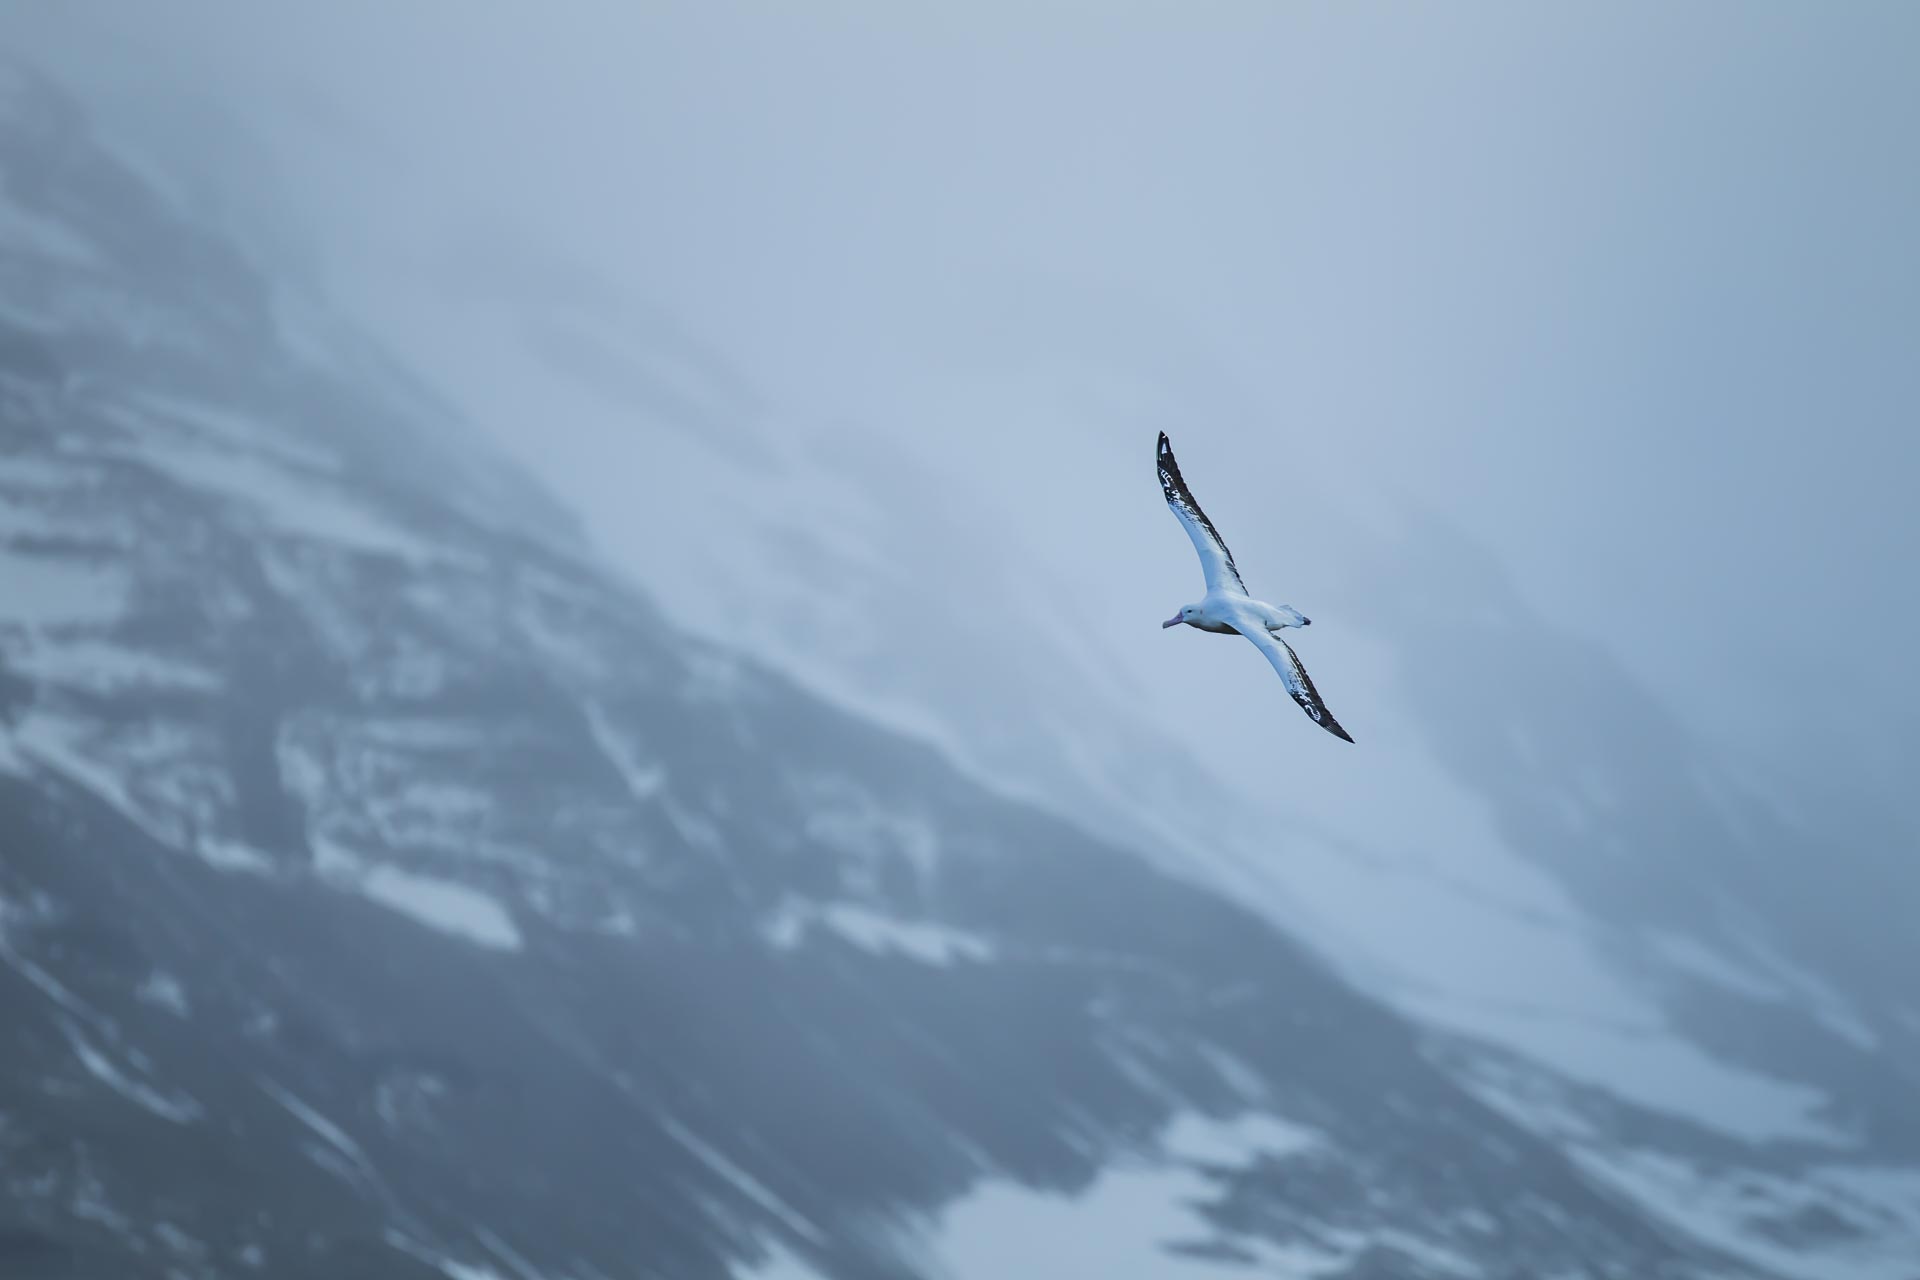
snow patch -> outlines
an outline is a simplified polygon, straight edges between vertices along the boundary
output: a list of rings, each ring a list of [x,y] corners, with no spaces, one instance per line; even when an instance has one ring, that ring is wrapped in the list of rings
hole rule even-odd
[[[671,1117],[662,1116],[659,1121],[664,1130],[717,1174],[794,1233],[816,1244],[825,1244],[825,1238],[817,1228],[761,1182],[722,1153]]]
[[[808,1266],[790,1251],[775,1243],[770,1249],[766,1257],[758,1264],[741,1274],[741,1280],[822,1280],[821,1273]]]
[[[439,1271],[451,1280],[510,1280],[504,1274],[488,1266],[463,1262],[413,1240],[396,1229],[388,1228],[381,1237],[388,1245]]]
[[[91,1075],[117,1093],[155,1115],[176,1124],[188,1124],[201,1118],[204,1113],[200,1105],[188,1096],[169,1097],[122,1072],[114,1062],[98,1049],[72,1024],[62,1020],[62,1030],[81,1063]]]
[[[171,1222],[161,1221],[154,1226],[152,1234],[167,1249],[174,1254],[196,1259],[204,1256],[207,1251],[204,1244]]]
[[[619,735],[604,708],[593,702],[583,708],[595,744],[623,780],[635,800],[644,802],[659,794],[666,781],[666,770],[658,764],[642,763],[630,744]]]
[[[0,960],[16,970],[44,995],[68,1013],[109,1040],[117,1039],[117,1029],[111,1021],[90,1007],[43,968],[17,951],[7,935],[6,928],[24,916],[29,924],[40,923],[33,916],[19,911],[13,904],[0,900]]]
[[[207,692],[218,690],[220,679],[210,670],[159,655],[143,652],[101,640],[88,639],[38,644],[10,658],[11,665],[22,674],[37,680],[106,695],[136,689],[162,689]]]
[[[932,823],[923,816],[891,810],[863,790],[838,778],[817,780],[798,786],[800,801],[810,809],[803,828],[810,839],[841,853],[871,863],[902,856],[924,877],[932,872],[941,852],[940,838]]]
[[[114,772],[97,764],[76,748],[76,742],[84,736],[86,726],[70,718],[30,712],[13,731],[12,742],[19,754],[65,777],[117,811],[132,824],[144,830],[153,831],[153,819],[132,798],[123,782]]]
[[[1514,1049],[1574,1078],[1646,1107],[1691,1119],[1745,1139],[1805,1139],[1836,1144],[1847,1140],[1818,1115],[1827,1100],[1819,1091],[1724,1063],[1689,1042],[1657,1005],[1619,979],[1584,933],[1581,915],[1558,886],[1507,853],[1496,837],[1461,844],[1460,864],[1443,873],[1413,857],[1381,854],[1300,834],[1289,844],[1284,881],[1223,876],[1236,895],[1320,943],[1329,955],[1358,952],[1370,958],[1351,969],[1356,980],[1419,1020]],[[1661,954],[1725,985],[1737,977],[1720,955],[1682,941]],[[1395,954],[1420,954],[1423,968],[1409,969]],[[1379,925],[1378,938],[1354,925]]]
[[[1598,1022],[1557,1009],[1469,1006],[1455,1002],[1423,1009],[1432,1022],[1511,1048],[1562,1074],[1640,1106],[1693,1121],[1746,1141],[1808,1140],[1840,1147],[1851,1140],[1818,1116],[1829,1100],[1818,1089],[1765,1076],[1709,1056],[1659,1019]]]
[[[1084,1193],[1070,1198],[1003,1183],[989,1183],[945,1211],[926,1245],[939,1274],[954,1280],[1054,1280],[1075,1275],[1106,1280],[1155,1280],[1208,1275],[1241,1279],[1253,1274],[1313,1275],[1340,1262],[1344,1254],[1289,1249],[1285,1259],[1236,1238],[1234,1243],[1259,1254],[1266,1271],[1250,1271],[1245,1264],[1168,1252],[1169,1244],[1202,1242],[1214,1238],[1213,1228],[1194,1210],[1214,1189],[1197,1166],[1228,1164],[1243,1166],[1265,1155],[1286,1156],[1321,1141],[1316,1134],[1273,1116],[1250,1115],[1223,1122],[1196,1116],[1181,1117],[1169,1130],[1158,1159],[1118,1163],[1104,1171]]]
[[[1250,1112],[1228,1121],[1217,1121],[1195,1116],[1181,1116],[1174,1121],[1162,1143],[1168,1155],[1177,1160],[1205,1165],[1242,1166],[1250,1156],[1282,1158],[1324,1146],[1324,1137],[1319,1131],[1268,1113]]]
[[[259,1088],[361,1171],[371,1170],[370,1163],[353,1139],[323,1115],[271,1080],[263,1078],[257,1081]]]
[[[1656,1153],[1576,1150],[1575,1160],[1595,1178],[1631,1198],[1649,1215],[1771,1273],[1813,1280],[1911,1280],[1920,1250],[1920,1171],[1904,1168],[1829,1165],[1781,1177],[1749,1169],[1714,1169]],[[1839,1225],[1839,1231],[1822,1231],[1801,1246],[1755,1227],[1769,1220],[1790,1222],[1805,1214]]]
[[[367,897],[430,927],[496,950],[516,951],[522,948],[522,938],[509,913],[498,901],[484,893],[454,882],[381,865],[370,868],[358,886]]]
[[[190,1003],[184,986],[176,976],[160,970],[154,970],[136,987],[135,996],[141,1003],[164,1010],[182,1018],[190,1017]]]
[[[222,871],[267,875],[273,871],[275,865],[266,854],[243,842],[203,836],[195,842],[196,852],[210,865]]]
[[[312,470],[331,472],[338,471],[338,459],[313,447],[264,415],[241,413],[227,407],[212,405],[144,388],[130,396],[130,408],[142,418],[155,414],[185,427],[202,438],[202,443],[272,455],[276,460]]]
[[[518,951],[523,938],[506,908],[489,895],[457,882],[407,871],[387,864],[374,864],[323,835],[315,834],[308,838],[314,855],[313,867],[322,879],[345,891],[357,892],[426,926],[492,949]]]
[[[368,803],[377,827],[388,844],[396,847],[437,848],[456,854],[472,851],[487,843],[486,828],[496,809],[492,796],[478,789],[444,781],[418,780],[405,783],[395,793]]]
[[[213,494],[227,500],[273,531],[368,555],[395,558],[419,565],[445,558],[447,554],[362,505],[336,481],[324,475],[302,474],[242,453],[197,446],[160,446],[143,437],[131,453],[135,458],[193,491]]]
[[[900,919],[852,902],[836,902],[823,904],[788,902],[765,924],[764,935],[773,945],[784,950],[798,946],[812,928],[822,928],[875,955],[903,955],[928,965],[947,966],[962,960],[985,963],[994,959],[997,952],[992,942],[982,936],[933,921]]]
[[[1252,1104],[1264,1099],[1268,1092],[1266,1081],[1256,1070],[1235,1054],[1211,1045],[1205,1045],[1200,1048],[1201,1055],[1243,1103]]]
[[[83,1165],[76,1177],[76,1186],[69,1203],[69,1210],[76,1219],[98,1223],[119,1236],[132,1236],[132,1218],[114,1208],[98,1178]]]

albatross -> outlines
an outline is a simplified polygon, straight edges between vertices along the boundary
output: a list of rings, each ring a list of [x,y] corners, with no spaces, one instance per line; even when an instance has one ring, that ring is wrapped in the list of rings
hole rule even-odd
[[[1182,475],[1166,433],[1160,433],[1157,443],[1158,476],[1168,505],[1184,527],[1200,558],[1207,590],[1200,602],[1183,606],[1175,616],[1162,623],[1163,629],[1182,624],[1213,633],[1242,635],[1260,649],[1277,672],[1291,697],[1315,723],[1342,740],[1354,741],[1325,706],[1294,649],[1278,634],[1286,628],[1308,626],[1311,620],[1290,606],[1275,606],[1251,597],[1225,542],[1194,499]]]

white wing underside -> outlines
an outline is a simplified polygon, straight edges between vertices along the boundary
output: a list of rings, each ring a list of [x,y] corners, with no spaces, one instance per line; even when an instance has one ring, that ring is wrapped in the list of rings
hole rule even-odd
[[[1227,591],[1247,595],[1246,586],[1239,576],[1224,545],[1215,539],[1194,515],[1177,503],[1171,503],[1172,508],[1186,530],[1199,556],[1208,592]]]
[[[1157,463],[1164,496],[1170,508],[1183,525],[1199,556],[1208,591],[1248,594],[1228,548],[1192,495],[1184,480],[1166,435],[1161,433],[1157,450]]]
[[[1289,694],[1310,718],[1336,736],[1348,741],[1353,740],[1325,706],[1300,660],[1290,645],[1269,631],[1266,621],[1249,610],[1240,610],[1230,618],[1230,624],[1264,654],[1281,679]]]

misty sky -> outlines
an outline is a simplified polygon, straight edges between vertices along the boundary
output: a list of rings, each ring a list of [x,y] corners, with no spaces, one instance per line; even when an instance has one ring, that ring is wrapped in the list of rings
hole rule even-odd
[[[1417,506],[1485,543],[1541,612],[1617,654],[1706,736],[1782,770],[1817,762],[1890,782],[1920,736],[1920,689],[1908,656],[1920,522],[1908,492],[1920,461],[1920,158],[1920,11],[1906,4],[1385,7],[1231,4],[889,6],[876,3],[256,4],[15,4],[10,23],[28,53],[89,90],[116,131],[161,156],[181,197],[220,214],[359,311],[579,505],[611,554],[646,580],[653,531],[631,514],[650,439],[614,401],[563,413],[550,368],[495,359],[502,318],[534,316],[623,345],[670,335],[738,372],[744,453],[766,435],[892,448],[988,512],[1002,576],[1024,546],[1104,608],[1093,626],[1136,683],[1183,659],[1154,624],[1198,591],[1188,551],[1145,469],[1154,428],[1172,431],[1198,490],[1253,578],[1318,619],[1310,665],[1343,720],[1366,666],[1343,667],[1335,615],[1344,531]],[[969,536],[951,510],[926,535],[971,590]]]

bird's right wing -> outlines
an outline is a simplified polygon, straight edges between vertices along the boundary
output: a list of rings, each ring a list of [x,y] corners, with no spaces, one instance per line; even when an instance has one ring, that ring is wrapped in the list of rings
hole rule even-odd
[[[1247,594],[1230,551],[1193,497],[1182,476],[1166,433],[1159,434],[1157,449],[1158,474],[1167,503],[1185,528],[1200,558],[1208,591],[1224,588]]]
[[[1233,627],[1260,649],[1280,676],[1290,695],[1310,718],[1333,735],[1349,742],[1354,741],[1326,707],[1294,650],[1283,640],[1269,632],[1264,621],[1247,612],[1232,618]]]

